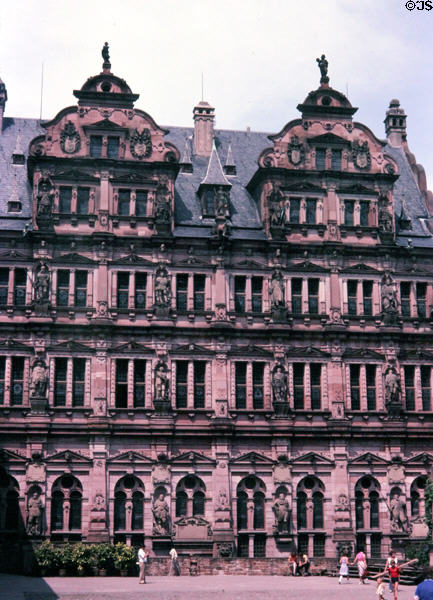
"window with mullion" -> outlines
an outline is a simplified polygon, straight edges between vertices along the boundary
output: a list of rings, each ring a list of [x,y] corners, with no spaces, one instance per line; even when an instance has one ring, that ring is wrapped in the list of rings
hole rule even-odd
[[[357,315],[357,296],[358,280],[348,280],[347,283],[348,305],[348,315]]]
[[[319,302],[318,298],[319,288],[319,279],[308,279],[308,305],[310,314],[318,314],[319,310]]]
[[[131,194],[130,190],[119,190],[118,195],[118,216],[130,216],[130,198]]]
[[[376,410],[376,365],[366,365],[366,377],[367,399],[367,410],[372,411]]]
[[[406,410],[411,411],[415,411],[415,368],[412,364],[404,367],[405,386],[406,406]]]
[[[206,280],[205,275],[194,275],[193,283],[194,287],[194,299],[193,297],[194,305],[194,310],[203,311],[205,304],[205,282]]]
[[[144,310],[146,307],[146,298],[147,278],[147,274],[142,272],[135,272],[135,308]]]
[[[300,221],[300,205],[301,201],[300,198],[290,198],[289,211],[289,222],[293,224],[298,224]]]
[[[304,379],[305,365],[302,363],[293,363],[293,374],[294,396],[294,409],[304,409]]]
[[[143,217],[147,216],[147,212],[148,192],[145,190],[136,190],[136,207],[135,212],[136,216]]]
[[[257,313],[261,313],[263,309],[262,297],[263,281],[263,277],[258,277],[256,276],[251,278],[252,298],[252,311]]]
[[[316,224],[316,215],[317,199],[307,198],[306,203],[306,218],[305,222],[308,224]]]
[[[6,305],[8,300],[8,295],[9,275],[9,268],[0,268],[0,305]]]
[[[3,355],[1,358],[0,356],[0,405],[3,405],[5,400],[5,371],[6,359]]]
[[[361,406],[360,405],[360,365],[350,365],[350,382],[351,404],[351,410],[360,410]]]
[[[188,390],[188,361],[176,361],[176,404],[177,408],[187,408]]]
[[[420,370],[421,372],[421,379],[422,401],[422,411],[431,411],[431,367],[422,365]]]
[[[206,361],[194,361],[194,408],[205,408],[205,383]]]
[[[246,371],[247,363],[243,362],[239,362],[235,364],[235,400],[237,409],[246,409]]]
[[[372,316],[372,297],[373,281],[362,281],[363,291],[363,312],[365,316]]]
[[[291,283],[292,303],[292,312],[296,314],[302,314],[303,310],[302,309],[302,284],[303,282],[301,278],[293,278]]]
[[[176,306],[178,310],[185,311],[187,310],[188,282],[188,274],[178,274],[176,277]]]
[[[67,377],[67,358],[56,358],[55,361],[54,388],[54,406],[66,406],[66,399]]]
[[[90,192],[89,188],[78,188],[77,193],[77,213],[83,215],[87,215],[89,211],[89,192]]]
[[[312,410],[321,410],[321,384],[322,364],[310,364],[310,385],[311,407]]]
[[[130,272],[118,272],[117,277],[117,307],[120,309],[124,309],[128,308],[129,300],[129,282]]]
[[[11,405],[21,405],[23,402],[24,369],[24,357],[12,357],[12,367],[11,396]]]
[[[75,307],[86,307],[87,303],[87,289],[88,271],[75,271],[75,291],[74,295],[75,299]]]
[[[355,204],[354,201],[345,200],[344,205],[344,225],[347,226],[353,226],[354,224],[354,208]]]
[[[67,187],[61,186],[59,192],[59,212],[63,214],[71,214],[72,191],[72,187]]]
[[[410,282],[401,282],[400,285],[401,312],[402,316],[411,317],[410,296],[410,289],[411,285]]]
[[[56,302],[57,306],[68,306],[69,302],[69,292],[70,276],[70,272],[66,270],[59,270],[57,273],[57,287]]]
[[[73,406],[78,407],[84,406],[85,392],[85,381],[86,359],[82,358],[74,358],[72,366],[73,368],[73,379],[72,398],[72,402]]]
[[[416,285],[416,290],[417,312],[419,318],[426,318],[426,296],[427,284],[424,282],[418,282]]]
[[[26,302],[26,291],[27,269],[15,269],[14,299],[14,304],[17,306],[24,306]]]
[[[116,408],[127,408],[128,400],[128,359],[116,359],[116,376],[115,399],[115,404]]]
[[[253,393],[253,409],[263,409],[264,405],[264,363],[260,362],[254,362],[252,365],[252,371]]]
[[[146,360],[138,359],[134,361],[134,408],[143,408],[145,405],[145,390]]]
[[[234,296],[235,304],[235,312],[240,313],[245,313],[245,306],[246,284],[246,276],[235,276],[235,298]]]

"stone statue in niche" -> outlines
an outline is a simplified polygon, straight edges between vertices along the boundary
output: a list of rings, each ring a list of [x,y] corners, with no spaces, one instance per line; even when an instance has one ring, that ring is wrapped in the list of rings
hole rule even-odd
[[[152,511],[154,516],[153,535],[168,535],[170,532],[170,526],[169,507],[166,501],[163,493],[161,492],[157,497],[154,502]]]
[[[29,536],[38,536],[42,534],[42,526],[43,506],[42,501],[40,497],[40,493],[35,490],[31,495],[28,501],[27,508],[27,518],[26,531]]]
[[[267,199],[269,208],[269,223],[271,229],[278,229],[284,227],[286,222],[285,201],[285,197],[278,183],[275,183],[272,190]]]
[[[408,521],[406,504],[403,498],[396,492],[392,496],[390,502],[391,524],[391,531],[395,533],[398,532],[408,533],[410,528],[409,519]]]
[[[328,62],[324,54],[322,54],[321,57],[316,59],[316,61],[318,64],[320,70],[321,76],[320,83],[325,83],[325,84],[329,83],[329,78],[327,74],[328,72]]]
[[[37,201],[37,217],[47,217],[51,216],[52,212],[53,201],[54,193],[52,182],[47,176],[41,178],[38,184]]]
[[[229,197],[230,193],[228,189],[224,188],[224,186],[218,186],[216,193],[216,217],[223,217],[226,219],[230,219],[230,206]]]
[[[33,283],[34,291],[34,299],[36,303],[41,304],[49,302],[50,280],[50,274],[47,266],[45,263],[41,263],[35,274],[34,285]]]
[[[48,378],[47,367],[45,361],[40,358],[36,358],[33,363],[32,366],[31,382],[30,387],[31,396],[40,397],[45,397],[47,391],[48,385]]]
[[[269,293],[270,301],[272,309],[285,307],[284,282],[282,274],[280,270],[276,269],[273,274],[270,282]]]
[[[222,488],[221,488],[219,492],[218,498],[216,506],[217,510],[228,510],[228,500],[227,493],[226,489]]]
[[[273,371],[272,376],[272,386],[273,398],[274,402],[287,402],[287,395],[288,389],[287,380],[287,376],[283,367],[281,364],[277,364]]]
[[[393,230],[393,221],[392,216],[388,209],[390,203],[387,198],[384,194],[379,197],[378,206],[378,225],[379,229],[382,234],[392,234]]]
[[[398,313],[398,308],[397,293],[395,285],[391,276],[389,273],[385,273],[382,279],[381,286],[381,293],[382,313],[383,319],[385,324],[393,324],[397,321]]]
[[[169,382],[167,365],[163,362],[159,362],[155,369],[155,400],[161,401],[162,400],[168,400],[169,388]]]
[[[159,266],[156,272],[155,279],[155,303],[157,307],[163,308],[167,308],[170,306],[171,298],[171,284],[168,272],[165,266]]]
[[[171,220],[171,195],[168,186],[168,181],[166,177],[161,177],[156,189],[155,196],[155,221],[160,224],[166,225],[170,224]]]
[[[281,490],[273,505],[272,509],[274,513],[275,517],[275,523],[274,528],[277,533],[289,533],[290,531],[291,512],[290,507],[286,494]]]
[[[386,368],[384,373],[385,389],[385,403],[387,407],[391,404],[400,404],[401,396],[401,383],[400,376],[397,370],[393,364],[388,364]]]

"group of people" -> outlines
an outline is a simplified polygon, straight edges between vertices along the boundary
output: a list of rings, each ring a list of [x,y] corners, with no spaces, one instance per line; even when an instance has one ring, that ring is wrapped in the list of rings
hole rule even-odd
[[[298,556],[297,554],[291,553],[288,559],[289,571],[289,575],[297,576],[298,575],[302,576],[306,576],[310,575],[309,568],[310,570],[310,562],[307,554],[302,554]]]
[[[138,552],[137,559],[137,564],[139,568],[139,584],[145,584],[146,582],[145,575],[146,565],[148,561],[149,553],[146,549],[144,545],[141,545]],[[169,575],[180,576],[181,572],[176,549],[172,547],[169,553],[170,557],[170,566]]]

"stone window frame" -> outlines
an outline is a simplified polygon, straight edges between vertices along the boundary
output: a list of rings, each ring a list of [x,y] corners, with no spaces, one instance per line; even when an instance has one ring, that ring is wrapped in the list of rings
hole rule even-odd
[[[177,270],[169,273],[171,278],[172,296],[172,309],[181,313],[198,313],[207,312],[212,310],[212,278],[210,272],[196,271],[191,271],[185,272],[181,270]],[[204,277],[204,290],[199,293],[204,293],[204,302],[203,309],[196,308],[196,290],[195,281],[197,281],[197,277]],[[183,288],[179,291],[186,296],[186,309],[182,308],[178,308],[178,284],[180,280],[180,277],[186,278],[186,288]]]
[[[329,410],[328,393],[328,372],[326,360],[318,360],[313,358],[309,359],[303,358],[291,358],[287,366],[288,382],[288,396],[292,401],[293,405],[292,408],[296,411],[305,411],[320,412]],[[311,405],[311,365],[321,365],[321,381],[320,385],[321,397],[321,407],[317,409],[313,409]],[[303,365],[304,369],[303,378],[303,399],[304,397],[303,407],[295,408],[295,388],[294,373],[295,365]]]
[[[178,356],[172,358],[171,364],[172,374],[172,406],[175,411],[192,411],[203,410],[210,411],[212,404],[212,362],[210,358],[200,357]],[[204,407],[196,407],[195,384],[195,365],[198,363],[205,363],[204,384]],[[187,369],[186,378],[186,382],[182,382],[182,385],[186,385],[187,406],[183,407],[177,407],[177,398],[178,380],[177,371],[179,362],[186,363]]]
[[[350,412],[360,413],[364,413],[368,411],[367,404],[367,388],[366,365],[376,365],[376,409],[372,412],[381,412],[385,410],[384,399],[383,373],[385,366],[381,360],[376,360],[369,358],[367,362],[360,359],[351,359],[344,363],[344,368],[346,388],[345,409]],[[351,396],[351,366],[359,366],[359,389],[360,409],[352,409]]]
[[[425,518],[425,490],[428,479],[427,475],[417,475],[413,480],[410,486],[410,505],[411,509],[410,513],[412,518]]]
[[[298,532],[306,533],[307,532],[316,533],[317,531],[321,532],[325,532],[325,513],[324,509],[326,500],[325,496],[326,488],[324,483],[321,478],[316,475],[307,474],[298,481],[296,488],[296,528]],[[316,526],[315,521],[317,518],[317,510],[314,504],[315,499],[317,499],[317,494],[320,494],[321,514],[321,526]],[[299,500],[305,500],[305,526],[299,527],[300,516],[299,507]]]
[[[151,309],[154,303],[152,295],[154,274],[146,269],[131,269],[115,267],[109,271],[110,275],[111,303],[111,308],[117,311],[142,312]],[[127,290],[128,298],[128,302],[126,307],[118,307],[119,290],[120,291],[118,284],[119,275],[124,273],[128,273],[128,286]],[[146,285],[145,289],[141,288],[137,289],[137,273],[144,274],[146,275]],[[136,299],[137,291],[144,292],[145,302],[143,307],[138,307],[136,304]]]
[[[328,286],[329,277],[321,275],[304,275],[290,274],[290,271],[287,277],[285,277],[285,287],[288,311],[295,316],[302,317],[309,317],[307,316],[319,317],[327,314],[328,305],[326,290]],[[311,280],[317,280],[318,284],[318,292],[317,297],[318,309],[317,313],[310,313],[310,302],[309,281]],[[297,295],[300,299],[302,312],[293,312],[293,280],[300,280],[302,283],[301,296]]]
[[[228,284],[229,311],[235,315],[251,317],[260,315],[270,310],[269,299],[269,287],[272,276],[267,272],[262,271],[248,272],[237,270],[229,273]],[[236,310],[235,297],[235,282],[237,277],[245,277],[245,286],[243,294],[245,305],[245,310],[240,312]],[[257,279],[262,278],[261,304],[262,308],[261,312],[253,311],[253,295],[257,295],[257,291],[253,293],[253,279]]]
[[[420,413],[424,412],[431,413],[433,406],[433,364],[427,364],[422,360],[413,360],[409,361],[400,361],[400,377],[403,402],[406,408],[407,399],[406,390],[406,367],[414,367],[414,387],[409,389],[414,389],[414,399],[415,405],[414,409],[404,409],[409,411]],[[430,398],[431,406],[430,410],[425,411],[423,408],[421,370],[422,367],[430,367]]]
[[[51,294],[51,305],[57,309],[55,310],[85,311],[92,307],[93,301],[93,287],[94,271],[90,267],[86,268],[79,267],[57,266],[52,271]],[[86,301],[86,306],[76,306],[76,296],[78,289],[76,285],[76,272],[87,272]],[[59,279],[59,271],[69,272],[69,282],[67,288],[68,299],[66,305],[58,305]]]
[[[284,207],[286,223],[291,228],[295,228],[299,227],[304,228],[315,228],[325,226],[324,215],[324,193],[311,191],[307,193],[303,192],[290,191],[290,187],[289,189],[283,191],[285,199]],[[298,221],[291,221],[291,201],[293,200],[299,203],[299,216]],[[315,201],[314,220],[310,221],[307,221],[307,211],[308,201]]]
[[[371,318],[379,315],[381,311],[380,302],[380,276],[374,276],[356,277],[355,273],[354,276],[348,275],[341,279],[343,306],[343,315],[346,315],[350,318],[358,317],[361,318]],[[372,282],[371,309],[371,315],[364,313],[366,298],[370,298],[364,294],[364,282]],[[356,291],[356,296],[350,296],[351,298],[355,298],[356,306],[356,313],[349,313],[349,282],[357,282]]]
[[[338,225],[343,229],[369,229],[378,227],[377,214],[378,198],[375,194],[339,193],[337,190],[337,196],[339,204],[339,208]],[[353,211],[353,224],[346,224],[346,202],[350,202],[354,204]],[[361,204],[368,203],[368,208],[367,215],[368,225],[361,225]]]
[[[381,485],[377,478],[371,474],[364,474],[358,478],[353,488],[354,494],[354,503],[355,517],[354,522],[356,531],[373,531],[378,532],[382,529],[383,531],[383,523],[381,527],[381,513],[380,508],[382,496],[381,495]],[[377,504],[377,525],[371,526],[373,518],[372,503],[371,504],[372,498]],[[358,520],[356,514],[362,504],[362,527],[357,526]],[[367,485],[368,480],[371,482]]]
[[[116,221],[121,220],[132,220],[133,223],[136,219],[143,220],[150,219],[153,215],[153,209],[155,197],[156,184],[144,184],[139,186],[126,183],[118,183],[120,184],[113,185],[111,191],[111,214]],[[129,192],[129,214],[119,215],[119,199],[120,193],[125,191]],[[146,193],[146,214],[142,215],[137,215],[137,193]]]
[[[10,353],[4,352],[0,355],[5,358],[4,380],[4,395],[3,402],[0,406],[4,408],[7,407],[20,408],[29,406],[30,365],[32,357],[19,351],[11,351]],[[13,384],[12,373],[12,361],[16,358],[22,358],[24,362],[23,373],[23,379],[18,381],[22,381],[22,403],[18,404],[12,404],[12,388]]]
[[[398,300],[400,307],[400,313],[403,317],[410,318],[429,319],[431,313],[433,309],[433,287],[428,280],[399,279],[396,286],[397,290]],[[419,284],[425,284],[425,298],[418,297]],[[409,285],[409,295],[403,296],[402,292],[403,284]],[[406,313],[409,308],[409,314],[403,315],[403,306],[407,307],[405,311]],[[424,304],[422,311],[418,310],[422,302]],[[425,313],[420,315],[420,312]]]
[[[53,354],[48,358],[49,370],[49,381],[48,402],[51,407],[65,410],[84,409],[89,409],[91,402],[91,357],[84,355],[79,356],[67,354]],[[83,404],[77,405],[74,404],[74,360],[77,359],[85,360],[84,393],[84,400]],[[66,372],[66,386],[65,405],[56,405],[55,399],[56,387],[56,359],[64,359],[67,361]]]
[[[244,532],[253,533],[258,532],[266,534],[267,517],[266,510],[268,502],[266,485],[263,479],[257,475],[252,473],[246,473],[238,482],[236,488],[236,495],[235,499],[236,513],[233,518],[235,525],[237,534]],[[240,504],[239,499],[245,500],[245,504],[247,524],[246,527],[239,528],[240,519],[239,510]],[[263,513],[263,526],[259,527],[255,522],[258,517],[257,512],[260,500],[260,509]],[[239,494],[243,494],[242,498]]]
[[[270,411],[273,413],[271,387],[271,364],[269,360],[260,357],[254,358],[242,358],[242,356],[231,359],[231,391],[229,405],[229,410],[245,412]],[[254,408],[253,387],[253,363],[263,363],[263,408]],[[246,381],[245,385],[246,393],[246,408],[237,408],[236,397],[236,363],[246,363]]]
[[[70,182],[57,179],[55,185],[54,192],[54,199],[53,214],[57,217],[74,217],[74,219],[81,218],[85,219],[95,214],[97,209],[96,202],[96,198],[97,188],[94,183],[85,183],[75,184]],[[60,210],[60,206],[61,188],[69,188],[71,191],[71,203],[70,212],[64,212]],[[85,189],[89,191],[88,198],[88,210],[86,213],[82,212],[78,212],[78,189]]]
[[[50,509],[49,514],[50,518],[49,529],[51,536],[55,535],[70,534],[78,535],[82,533],[83,529],[84,514],[83,507],[84,496],[82,483],[78,477],[68,472],[66,472],[55,479],[51,486],[50,493]],[[53,529],[53,498],[56,491],[63,495],[62,503],[63,517],[63,527],[60,529]],[[71,499],[80,498],[80,528],[71,528]],[[72,479],[72,484],[69,486],[64,485],[64,480],[68,477]],[[73,492],[78,495],[72,496]]]
[[[126,474],[118,479],[114,486],[114,492],[112,504],[113,534],[131,535],[144,533],[145,527],[145,486],[141,478],[134,474]],[[125,529],[116,529],[115,525],[116,521],[116,496],[121,493],[124,494],[125,525]],[[141,494],[142,524],[142,528],[133,528],[134,498],[134,494]],[[129,486],[128,477],[134,482]]]
[[[110,409],[125,410],[129,411],[134,410],[148,410],[153,408],[152,400],[153,372],[152,359],[148,356],[130,356],[126,355],[111,358],[111,394]],[[126,397],[127,403],[125,407],[116,406],[116,388],[119,383],[117,376],[118,360],[127,361],[126,382],[122,383],[126,388]],[[135,372],[135,361],[140,361],[144,362],[145,371],[144,382],[140,382],[140,388],[143,387],[144,391],[144,406],[135,406],[135,393],[136,389]]]
[[[205,483],[200,477],[195,474],[187,474],[177,482],[175,490],[175,514],[176,518],[198,516],[205,519],[207,502],[211,499],[207,497],[207,491]],[[183,509],[183,504],[181,508],[179,500],[181,497],[182,493],[182,500],[185,500],[185,512]],[[202,506],[203,510],[197,511],[198,500],[200,500],[200,506]]]
[[[16,533],[20,528],[20,520],[22,517],[20,503],[20,487],[18,481],[2,467],[0,467],[0,479],[4,479],[5,483],[7,480],[7,485],[0,485],[0,531],[3,532],[10,531]],[[8,497],[12,500],[13,510],[16,511],[17,522],[16,527],[7,527],[10,522],[10,517],[8,520]]]

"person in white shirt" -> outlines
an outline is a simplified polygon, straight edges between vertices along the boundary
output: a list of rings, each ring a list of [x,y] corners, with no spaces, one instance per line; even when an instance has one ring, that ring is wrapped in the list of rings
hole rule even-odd
[[[178,576],[180,575],[180,568],[178,560],[178,555],[176,550],[174,547],[170,550],[169,554],[171,558],[171,562],[170,566],[169,575],[173,575]]]
[[[145,548],[144,545],[141,545],[138,554],[139,576],[139,582],[140,584],[144,584],[146,583],[145,576],[145,568],[147,561],[148,557],[148,553]]]

